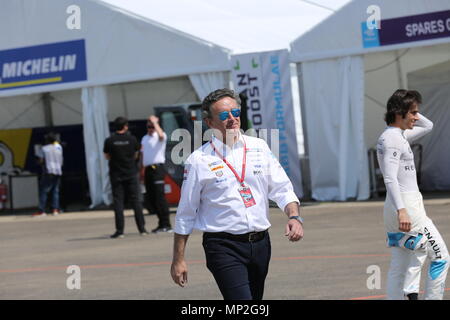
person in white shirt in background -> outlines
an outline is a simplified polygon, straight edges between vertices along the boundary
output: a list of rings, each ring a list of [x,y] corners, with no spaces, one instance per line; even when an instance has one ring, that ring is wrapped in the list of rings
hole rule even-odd
[[[170,221],[170,214],[168,205],[165,197],[164,182],[166,171],[164,167],[167,136],[159,125],[159,119],[153,115],[148,118],[147,125],[148,133],[141,139],[141,151],[142,155],[140,164],[141,180],[144,180],[146,191],[146,202],[149,213],[155,213],[158,218],[158,226],[152,230],[153,233],[168,232],[173,232]]]
[[[48,194],[51,194],[51,206],[53,215],[57,216],[60,212],[60,201],[59,188],[62,174],[63,158],[63,150],[57,139],[57,135],[53,132],[50,132],[45,135],[45,143],[38,158],[39,161],[42,166],[42,174],[39,183],[39,211],[32,216],[46,216],[46,209]]]
[[[184,180],[181,191],[181,197],[175,220],[174,248],[171,275],[175,283],[183,287],[187,284],[188,269],[185,259],[185,249],[189,235],[196,229],[203,232],[203,242],[208,268],[212,273],[224,298],[228,300],[259,300],[263,298],[265,280],[268,270],[271,253],[271,248],[268,230],[271,225],[269,221],[269,199],[275,201],[288,217],[284,235],[291,241],[297,241],[303,238],[303,221],[299,215],[299,201],[293,190],[290,180],[264,140],[240,134],[240,99],[232,90],[220,89],[211,93],[203,100],[202,107],[203,118],[208,126],[215,131],[213,138],[190,155],[186,161]]]
[[[414,156],[409,143],[423,136],[431,131],[434,124],[419,112],[419,105],[423,102],[419,92],[399,89],[388,100],[385,120],[388,126],[379,138],[377,146],[377,157],[387,190],[386,199],[384,207],[384,222],[387,234],[387,243],[391,250],[391,262],[387,282],[387,299],[403,300],[406,296],[409,300],[418,300],[421,270],[427,256],[430,260],[425,291],[425,299],[442,299],[449,265],[449,256],[447,248],[440,234],[431,220],[427,215],[424,208],[422,196],[418,188],[416,171],[414,163]]]

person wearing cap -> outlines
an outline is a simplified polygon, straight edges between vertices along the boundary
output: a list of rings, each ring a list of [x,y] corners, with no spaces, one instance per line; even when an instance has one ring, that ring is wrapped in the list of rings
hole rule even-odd
[[[145,220],[143,214],[143,210],[139,195],[140,190],[139,188],[137,158],[138,160],[140,146],[135,136],[129,133],[128,128],[128,120],[123,117],[117,117],[114,122],[116,132],[106,139],[105,139],[103,151],[106,159],[109,160],[109,173],[113,196],[113,202],[115,217],[115,222],[116,232],[110,237],[114,239],[124,237],[124,225],[125,227],[124,214],[125,196],[127,196],[131,204],[134,211],[135,220],[139,233],[143,236],[148,234],[145,228]]]
[[[185,259],[185,249],[189,235],[196,229],[203,232],[203,247],[205,252],[207,267],[213,275],[225,300],[262,300],[264,292],[264,285],[268,270],[271,253],[271,244],[268,230],[271,225],[269,221],[269,199],[274,201],[288,215],[284,235],[291,241],[298,241],[303,238],[303,221],[299,215],[299,201],[293,190],[292,184],[278,161],[263,139],[242,135],[240,131],[240,99],[231,89],[220,89],[210,93],[202,102],[202,116],[208,126],[214,133],[212,139],[190,155],[186,161],[180,201],[175,220],[173,259],[171,267],[171,275],[174,282],[182,287],[187,285],[188,268]]]
[[[148,212],[157,214],[158,220],[158,226],[151,231],[154,233],[169,232],[173,232],[170,221],[170,214],[167,202],[165,197],[164,184],[164,180],[166,173],[164,166],[165,160],[165,153],[167,140],[167,136],[159,125],[159,119],[153,115],[148,118],[147,125],[147,134],[141,140],[141,179],[143,178],[145,184],[146,194],[146,202],[148,206]]]

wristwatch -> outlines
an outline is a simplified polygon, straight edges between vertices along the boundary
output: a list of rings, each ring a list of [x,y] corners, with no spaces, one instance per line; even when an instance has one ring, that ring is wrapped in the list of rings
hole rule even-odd
[[[303,217],[302,219],[300,216],[292,216],[288,218],[290,219],[294,219],[298,221],[303,225],[304,223]]]

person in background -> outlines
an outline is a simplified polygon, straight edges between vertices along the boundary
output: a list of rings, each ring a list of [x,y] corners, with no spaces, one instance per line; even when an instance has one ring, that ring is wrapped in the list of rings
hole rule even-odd
[[[62,175],[63,157],[63,151],[62,147],[58,141],[56,133],[50,132],[43,137],[45,141],[37,160],[42,166],[42,174],[39,183],[39,211],[32,216],[46,216],[46,210],[48,195],[51,194],[51,207],[54,217],[60,213],[60,204],[59,189]]]
[[[159,125],[159,119],[153,115],[148,118],[147,125],[147,134],[141,139],[141,176],[144,180],[146,191],[146,201],[149,213],[156,213],[158,220],[158,226],[152,230],[153,233],[168,232],[173,232],[170,221],[170,214],[164,191],[164,178],[166,174],[164,167],[167,136]]]
[[[131,203],[134,213],[135,221],[140,235],[149,235],[145,228],[145,220],[143,214],[143,210],[139,195],[140,190],[139,186],[137,160],[139,153],[139,145],[136,137],[129,133],[128,128],[128,120],[123,117],[117,117],[114,122],[116,132],[105,140],[103,149],[105,157],[109,162],[109,172],[112,189],[116,231],[110,238],[124,238],[124,225],[125,227],[124,216],[125,194]]]

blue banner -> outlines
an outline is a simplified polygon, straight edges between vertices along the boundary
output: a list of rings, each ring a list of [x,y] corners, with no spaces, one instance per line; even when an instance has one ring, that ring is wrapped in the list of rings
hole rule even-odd
[[[35,86],[55,84],[87,80],[85,45],[85,40],[78,40],[26,47],[0,51],[0,90],[7,90]]]
[[[363,39],[363,47],[366,48],[376,47],[380,46],[380,43],[378,29],[369,29],[366,22],[361,23],[361,24]]]

